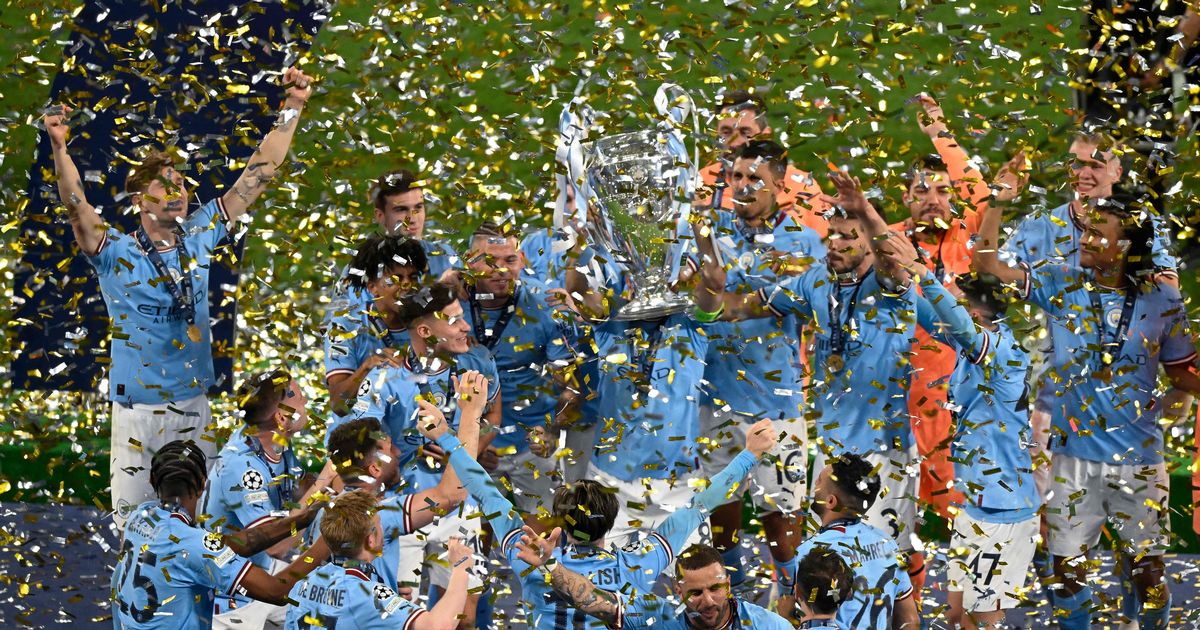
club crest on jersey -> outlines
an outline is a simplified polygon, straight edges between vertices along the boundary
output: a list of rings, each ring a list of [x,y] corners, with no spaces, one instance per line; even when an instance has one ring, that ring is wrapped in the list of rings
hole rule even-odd
[[[214,553],[219,551],[225,546],[222,538],[219,534],[213,533],[207,533],[203,539],[203,545],[206,550]]]
[[[755,258],[753,252],[743,252],[739,258],[739,264],[741,268],[748,270],[752,269],[754,265]]]
[[[1105,317],[1106,323],[1109,327],[1116,328],[1119,324],[1122,313],[1120,309],[1108,310]]]
[[[264,483],[264,479],[262,474],[255,470],[247,470],[242,476],[241,481],[243,488],[247,490],[258,490],[262,488]]]

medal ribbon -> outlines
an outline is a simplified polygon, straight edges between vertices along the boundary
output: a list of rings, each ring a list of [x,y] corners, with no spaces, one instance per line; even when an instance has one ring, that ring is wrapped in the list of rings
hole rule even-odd
[[[510,321],[516,309],[516,304],[521,286],[517,284],[506,302],[502,308],[500,313],[490,330],[491,335],[486,335],[489,331],[485,324],[483,314],[484,310],[472,291],[469,301],[476,340],[490,350],[496,345]]]
[[[1114,359],[1119,356],[1125,342],[1128,329],[1131,323],[1133,312],[1136,302],[1138,290],[1136,286],[1131,286],[1126,289],[1123,308],[1111,343],[1107,343],[1105,337],[1107,326],[1104,308],[1097,292],[1089,290],[1088,294],[1095,314],[1098,320],[1097,324],[1097,337],[1101,350],[1103,363],[1103,355],[1106,351],[1106,347],[1111,346]]]
[[[181,270],[181,282],[176,282],[162,256],[157,249],[143,227],[139,226],[135,233],[135,238],[164,284],[172,299],[174,304],[185,317],[189,325],[195,325],[195,311],[193,287],[191,282],[189,256],[182,234],[177,234],[175,247],[177,251]]]
[[[858,282],[848,302],[845,324],[842,320],[842,303],[837,300],[840,286],[830,292],[828,300],[831,323],[831,354],[841,355],[845,349],[847,334],[845,327],[852,324],[857,304],[859,293],[865,281],[873,271],[873,268]]]

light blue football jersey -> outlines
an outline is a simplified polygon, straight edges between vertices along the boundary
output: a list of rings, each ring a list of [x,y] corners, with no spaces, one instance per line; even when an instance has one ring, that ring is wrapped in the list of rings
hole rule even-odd
[[[1027,269],[1026,298],[1046,311],[1055,345],[1047,377],[1057,394],[1048,400],[1052,422],[1050,450],[1081,459],[1111,464],[1146,465],[1163,462],[1163,432],[1159,422],[1163,409],[1157,382],[1159,365],[1190,364],[1197,355],[1191,338],[1186,309],[1178,289],[1160,284],[1128,291],[1108,289],[1095,283],[1090,272],[1061,265],[1047,264]]]
[[[371,564],[344,560],[330,560],[293,586],[288,598],[296,603],[288,607],[285,628],[289,630],[337,629],[342,628],[356,630],[411,630],[425,611],[401,597],[376,574]]]
[[[372,370],[364,380],[349,418],[373,417],[379,419],[393,442],[400,450],[401,471],[405,482],[403,492],[414,493],[437,486],[441,478],[443,465],[434,458],[418,454],[426,442],[417,428],[416,422],[419,409],[415,399],[424,392],[428,392],[442,409],[452,430],[457,430],[460,415],[456,404],[451,374],[458,375],[470,370],[479,371],[488,381],[489,404],[494,403],[501,396],[496,365],[487,350],[480,346],[475,346],[466,352],[454,357],[455,364],[434,374],[414,370],[410,365],[408,355],[401,366],[381,365]]]
[[[218,455],[199,503],[203,524],[206,529],[223,533],[233,533],[261,525],[274,519],[280,514],[288,510],[288,503],[295,501],[294,490],[304,472],[289,446],[277,460],[269,458],[253,436],[247,434],[247,427],[243,426],[236,429]],[[270,573],[274,562],[265,550],[251,557],[254,564]],[[237,596],[231,599],[239,607],[251,602],[248,598]]]
[[[191,283],[195,326],[201,338],[193,342],[188,333],[189,323],[135,237],[110,227],[105,234],[96,255],[86,257],[95,269],[111,323],[111,362],[108,375],[110,400],[125,404],[158,404],[203,396],[214,382],[210,313],[208,296],[210,271],[214,251],[227,235],[228,217],[219,197],[206,203],[189,216],[183,226],[183,240],[188,256],[187,278]],[[183,278],[178,250],[174,247],[159,252],[167,269]]]
[[[1001,322],[995,332],[976,326],[969,313],[930,272],[922,281],[923,296],[919,298],[918,308],[921,324],[936,338],[954,347],[959,354],[949,382],[949,400],[956,425],[949,457],[955,466],[955,486],[966,498],[964,509],[972,518],[987,522],[1019,522],[1035,515],[1042,503],[1035,485],[1029,448],[1033,440],[1029,414],[1027,374],[1030,360],[1011,329]]]
[[[240,557],[224,543],[221,536],[195,527],[190,516],[183,509],[165,507],[156,500],[143,503],[134,510],[127,522],[112,580],[114,629],[155,630],[206,629],[212,626],[214,595],[232,596],[253,565],[248,559]]]
[[[507,306],[496,310],[473,306],[471,301],[462,302],[464,317],[474,332],[477,343],[489,349],[496,364],[502,395],[502,425],[499,433],[492,443],[493,447],[521,452],[528,449],[527,430],[535,426],[545,426],[554,419],[557,388],[548,372],[550,363],[563,367],[575,361],[575,354],[568,327],[555,318],[555,310],[546,303],[544,294],[524,284],[518,284],[514,300]],[[482,322],[476,322],[476,314],[482,318]],[[503,329],[496,328],[503,322]]]
[[[845,453],[861,454],[908,449],[914,442],[908,410],[908,390],[911,377],[911,356],[916,324],[916,289],[913,285],[896,293],[881,284],[877,273],[871,270],[856,283],[840,283],[826,266],[816,266],[803,274],[759,291],[763,303],[779,317],[795,313],[812,322],[816,350],[811,354],[814,373],[810,382],[810,407],[822,445],[835,456]],[[834,352],[834,326],[841,326],[844,346],[840,352]],[[831,313],[840,310],[839,321],[834,322]]]
[[[891,622],[896,602],[912,595],[913,589],[909,576],[900,563],[900,551],[892,536],[855,518],[846,518],[829,523],[800,545],[796,555],[802,558],[817,547],[831,549],[842,557],[854,574],[854,589],[851,597],[840,605],[837,615],[838,625],[845,628],[885,630],[892,627]]]
[[[757,457],[744,450],[722,471],[714,476],[709,487],[695,496],[690,506],[676,511],[646,537],[633,540],[622,549],[614,552],[587,545],[567,545],[555,551],[555,557],[568,568],[589,578],[598,588],[618,592],[650,592],[659,576],[674,560],[677,553],[712,510],[728,501],[736,484],[740,483],[757,464]],[[445,433],[436,441],[450,456],[450,461],[468,491],[489,520],[514,573],[520,577],[523,589],[522,600],[534,609],[530,626],[542,630],[563,630],[577,628],[603,628],[604,624],[590,618],[553,593],[542,574],[519,559],[517,546],[525,523],[513,506],[478,462],[469,456],[455,436]]]
[[[762,318],[731,322],[714,322],[706,330],[710,343],[706,358],[705,379],[709,382],[707,403],[719,408],[727,406],[750,422],[763,418],[795,418],[801,416],[805,399],[800,385],[803,379],[800,355],[800,318],[794,313],[787,313],[783,318]],[[825,259],[825,249],[817,232],[795,222],[791,216],[780,212],[770,231],[757,233],[740,228],[734,213],[719,210],[713,226],[716,246],[728,266],[725,291],[745,293],[773,286],[783,281],[770,266],[772,254],[788,254],[799,264]],[[686,263],[694,270],[698,270],[698,255],[691,254]]]
[[[386,491],[380,500],[378,514],[383,534],[382,553],[370,562],[379,579],[390,588],[398,588],[400,549],[399,544],[400,538],[414,532],[412,514],[415,509],[424,509],[425,506],[415,506],[413,501],[414,495]],[[304,542],[307,547],[313,545],[320,536],[320,524],[326,510],[322,507],[304,533]],[[357,489],[353,486],[347,486],[347,491]],[[335,496],[331,502],[337,501]]]

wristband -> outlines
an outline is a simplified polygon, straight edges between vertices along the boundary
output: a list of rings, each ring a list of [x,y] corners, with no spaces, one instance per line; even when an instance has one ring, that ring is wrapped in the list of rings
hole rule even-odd
[[[693,315],[696,320],[701,323],[711,323],[717,321],[725,310],[724,303],[717,310],[711,312],[702,310],[699,306],[696,306],[693,311]]]

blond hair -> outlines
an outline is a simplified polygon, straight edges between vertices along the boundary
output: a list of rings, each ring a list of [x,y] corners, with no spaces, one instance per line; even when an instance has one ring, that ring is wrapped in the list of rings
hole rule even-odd
[[[368,536],[374,527],[374,518],[378,508],[378,499],[375,494],[363,489],[359,489],[344,494],[337,498],[332,506],[326,508],[320,522],[320,532],[334,555],[351,555],[361,550],[365,545]]]
[[[125,192],[131,194],[140,194],[145,192],[153,181],[159,178],[164,168],[175,166],[175,160],[168,152],[152,149],[143,156],[140,162],[135,162],[127,175],[125,183]]]

